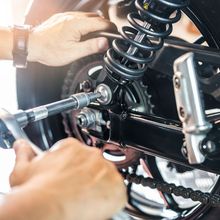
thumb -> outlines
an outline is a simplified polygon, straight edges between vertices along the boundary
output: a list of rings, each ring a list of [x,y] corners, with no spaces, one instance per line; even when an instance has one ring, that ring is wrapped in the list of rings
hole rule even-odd
[[[10,184],[12,187],[18,185],[22,184],[24,182],[27,168],[28,168],[29,163],[35,156],[34,152],[32,150],[28,141],[22,139],[15,142],[13,147],[15,151],[16,157],[16,159],[13,171],[12,172],[9,179],[10,179]]]
[[[96,38],[87,40],[82,42],[77,43],[78,45],[78,51],[77,49],[78,58],[80,58],[94,54],[98,53],[102,53],[106,51],[109,47],[108,40],[106,38],[102,37],[98,38]]]
[[[29,162],[36,156],[34,152],[31,147],[30,143],[27,140],[21,139],[15,142],[13,147],[15,151],[16,157],[16,164],[20,163],[20,162],[24,163],[22,162]]]

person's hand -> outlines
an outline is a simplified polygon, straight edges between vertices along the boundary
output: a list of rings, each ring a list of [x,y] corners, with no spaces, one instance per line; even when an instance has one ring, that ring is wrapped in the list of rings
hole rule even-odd
[[[48,206],[54,204],[52,211],[54,212],[55,207],[59,207],[56,216],[63,220],[102,220],[110,217],[124,206],[126,202],[126,191],[122,178],[113,164],[105,160],[98,149],[87,147],[75,139],[69,138],[59,142],[54,146],[53,150],[40,157],[35,157],[28,143],[24,140],[17,141],[14,146],[16,154],[16,162],[14,170],[11,175],[10,180],[12,186],[17,186],[19,192],[19,186],[29,193],[32,198],[34,203],[36,192]]]
[[[101,31],[112,31],[116,30],[116,26],[108,20],[105,19],[99,16],[95,13],[71,12],[56,14],[40,25],[34,28],[33,32],[30,34],[29,41],[28,52],[29,50],[28,59],[30,61],[35,61],[51,66],[60,66],[65,65],[75,60],[92,54],[104,52],[108,47],[108,43],[107,39],[103,38],[89,39],[91,40],[81,41],[82,37],[92,32]]]

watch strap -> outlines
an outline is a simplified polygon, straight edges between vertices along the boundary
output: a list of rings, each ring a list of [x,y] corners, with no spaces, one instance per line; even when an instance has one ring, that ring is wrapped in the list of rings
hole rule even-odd
[[[15,25],[13,28],[13,52],[12,50],[13,58],[13,65],[17,68],[26,68],[27,64],[28,48],[28,44],[29,34],[31,30],[31,26],[29,25]]]

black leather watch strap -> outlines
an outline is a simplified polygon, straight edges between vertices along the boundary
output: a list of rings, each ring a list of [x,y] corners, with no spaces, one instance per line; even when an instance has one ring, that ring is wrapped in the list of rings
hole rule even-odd
[[[13,28],[13,52],[12,50],[13,58],[13,63],[16,68],[26,68],[27,64],[28,46],[28,44],[29,34],[31,30],[31,26],[27,25],[20,25],[22,26],[15,25]]]

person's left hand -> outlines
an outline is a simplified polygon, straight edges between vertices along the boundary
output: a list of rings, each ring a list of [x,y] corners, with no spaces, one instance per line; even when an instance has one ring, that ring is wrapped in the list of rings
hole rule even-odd
[[[97,38],[84,41],[81,41],[82,37],[90,33],[98,31],[107,31],[111,32],[116,30],[116,26],[108,20],[105,19],[99,16],[95,13],[73,12],[67,12],[65,13],[56,14],[40,25],[34,28],[30,35],[29,39],[28,52],[28,61],[39,62],[46,65],[53,66],[60,66],[68,64],[73,61],[78,59],[92,54],[104,52],[108,49],[108,42],[106,38]]]

